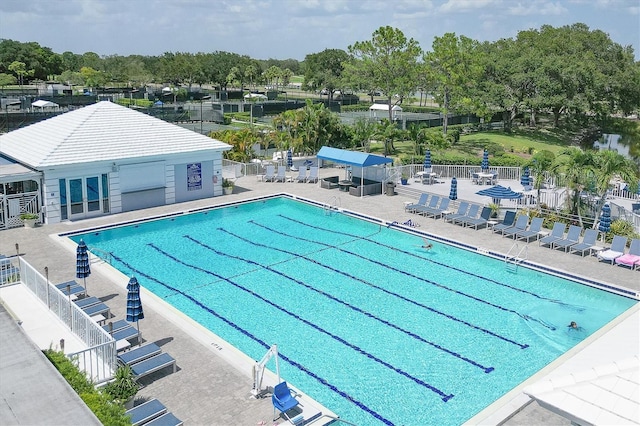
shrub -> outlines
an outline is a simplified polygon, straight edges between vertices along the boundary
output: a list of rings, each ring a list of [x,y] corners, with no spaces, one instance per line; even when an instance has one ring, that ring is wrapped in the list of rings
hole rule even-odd
[[[638,234],[635,230],[633,223],[622,219],[616,219],[611,223],[610,228],[610,232],[605,235],[605,241],[610,243],[613,239],[613,236],[616,235],[625,236],[631,239],[640,238],[640,234]]]

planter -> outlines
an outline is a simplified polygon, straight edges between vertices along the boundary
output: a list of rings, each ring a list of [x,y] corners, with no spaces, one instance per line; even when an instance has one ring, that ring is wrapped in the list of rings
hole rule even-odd
[[[408,181],[408,179],[404,178],[399,179],[401,180],[401,184],[403,185],[407,185]]]
[[[231,195],[233,192],[234,187],[223,187],[223,191],[224,195]]]
[[[23,219],[24,226],[27,228],[35,228],[36,226],[37,219]]]

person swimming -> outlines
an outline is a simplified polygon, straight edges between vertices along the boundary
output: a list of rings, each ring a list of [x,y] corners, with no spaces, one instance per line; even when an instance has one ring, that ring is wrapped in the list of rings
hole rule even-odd
[[[425,250],[430,250],[433,246],[427,239],[423,238],[423,243],[422,248],[427,249]]]
[[[573,329],[577,329],[579,328],[576,322],[575,321],[571,321],[569,325],[568,326],[568,327]]]

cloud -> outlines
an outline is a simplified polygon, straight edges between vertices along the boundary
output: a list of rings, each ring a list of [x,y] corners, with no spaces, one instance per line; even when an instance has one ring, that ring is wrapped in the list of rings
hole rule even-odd
[[[568,13],[568,10],[559,2],[529,2],[525,4],[520,2],[515,5],[513,5],[507,8],[508,15],[519,16],[539,15],[543,16],[558,15],[563,15]]]
[[[439,11],[445,13],[467,12],[490,7],[495,7],[500,6],[501,0],[448,0],[438,8]]]

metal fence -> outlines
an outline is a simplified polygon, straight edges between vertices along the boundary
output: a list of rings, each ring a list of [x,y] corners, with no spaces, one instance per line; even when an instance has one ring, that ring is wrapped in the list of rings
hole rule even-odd
[[[19,279],[33,294],[47,306],[50,311],[69,327],[70,331],[87,345],[88,349],[67,355],[69,359],[95,383],[105,382],[111,379],[117,366],[116,359],[116,343],[107,331],[94,321],[62,292],[49,282],[47,278],[40,273],[22,258],[18,258],[19,270],[20,270]]]

